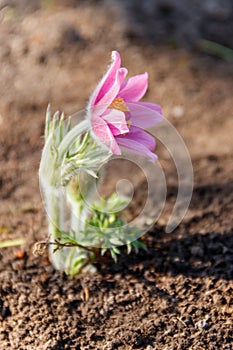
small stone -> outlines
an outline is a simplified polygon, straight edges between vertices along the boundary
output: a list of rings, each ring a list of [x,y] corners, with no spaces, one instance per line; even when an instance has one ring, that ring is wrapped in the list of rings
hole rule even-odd
[[[201,329],[208,329],[209,327],[209,325],[206,319],[201,319],[203,320],[199,320],[196,324],[197,327]]]

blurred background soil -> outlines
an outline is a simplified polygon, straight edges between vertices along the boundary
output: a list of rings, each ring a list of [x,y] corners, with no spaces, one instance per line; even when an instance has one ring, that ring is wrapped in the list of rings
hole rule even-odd
[[[0,79],[1,83],[0,106],[0,241],[21,237],[27,239],[24,247],[0,249],[0,349],[157,349],[168,350],[179,349],[232,349],[233,240],[232,236],[233,198],[233,132],[232,117],[233,65],[230,61],[232,57],[232,26],[233,1],[122,1],[71,1],[13,1],[2,0],[0,4]],[[33,243],[47,236],[46,219],[38,186],[38,168],[43,145],[44,115],[49,102],[54,110],[64,111],[68,115],[84,108],[90,94],[105,70],[113,48],[121,53],[123,63],[132,75],[149,71],[149,89],[145,99],[162,105],[165,117],[175,126],[184,139],[192,158],[194,170],[194,192],[189,211],[180,226],[171,234],[165,234],[165,227],[175,201],[177,192],[177,175],[172,160],[159,142],[158,153],[167,178],[168,192],[166,207],[154,228],[142,238],[148,244],[148,252],[141,251],[138,255],[122,255],[117,266],[110,260],[100,265],[97,275],[72,279],[54,271],[45,255],[36,259],[32,253]]]

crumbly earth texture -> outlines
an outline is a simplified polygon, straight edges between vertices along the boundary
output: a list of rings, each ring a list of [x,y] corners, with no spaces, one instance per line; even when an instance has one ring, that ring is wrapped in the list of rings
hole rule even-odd
[[[16,11],[10,7],[5,8],[0,26],[1,93],[0,98],[0,241],[24,237],[26,241],[24,246],[0,249],[0,349],[11,350],[116,349],[207,350],[232,349],[233,275],[233,160],[232,93],[233,89],[232,64],[182,49],[159,45],[149,45],[127,38],[120,23],[114,20],[114,14],[95,3],[83,2],[76,6],[62,8],[62,2],[44,2],[42,8],[34,12]],[[46,251],[40,258],[32,255],[33,244],[47,236],[47,225],[38,185],[38,168],[43,144],[44,114],[49,101],[54,109],[64,110],[67,115],[83,108],[94,86],[105,70],[112,49],[117,49],[121,53],[124,64],[132,75],[148,71],[150,79],[146,100],[162,104],[165,117],[177,128],[185,141],[192,159],[194,171],[194,192],[189,210],[183,221],[175,231],[169,234],[165,233],[165,226],[173,208],[177,193],[177,175],[172,161],[162,144],[158,143],[158,154],[167,179],[167,203],[156,225],[142,238],[149,250],[127,255],[124,247],[116,265],[108,256],[103,262],[97,264],[98,273],[74,278],[55,271],[48,261]],[[144,186],[139,182],[131,212],[136,210],[142,198]]]

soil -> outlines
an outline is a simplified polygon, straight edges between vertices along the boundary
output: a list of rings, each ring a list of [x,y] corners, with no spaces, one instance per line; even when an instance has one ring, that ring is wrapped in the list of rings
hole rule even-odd
[[[164,45],[152,45],[130,39],[119,22],[113,20],[113,14],[92,2],[73,7],[59,5],[52,2],[43,2],[43,6],[37,11],[16,13],[9,8],[5,11],[0,27],[1,90],[0,101],[0,194],[1,198],[0,215],[0,241],[23,237],[27,240],[24,246],[0,249],[0,349],[24,350],[101,349],[151,349],[171,350],[232,349],[233,273],[233,161],[232,157],[233,143],[232,111],[233,71],[232,64],[180,48],[175,49]],[[32,256],[33,244],[47,236],[47,224],[38,186],[38,169],[43,142],[44,115],[48,102],[55,108],[70,114],[83,108],[93,88],[105,69],[112,49],[118,49],[121,53],[123,62],[131,76],[147,70],[150,77],[150,86],[146,99],[161,104],[166,117],[177,129],[184,139],[192,159],[194,171],[194,191],[189,211],[177,229],[169,234],[165,233],[166,224],[175,202],[177,191],[177,176],[172,162],[162,145],[158,142],[158,154],[167,178],[168,195],[165,209],[156,224],[142,239],[148,245],[148,250],[127,255],[123,247],[117,265],[110,258],[98,265],[97,274],[75,277],[69,277],[53,269],[48,260],[46,253],[39,257]]]

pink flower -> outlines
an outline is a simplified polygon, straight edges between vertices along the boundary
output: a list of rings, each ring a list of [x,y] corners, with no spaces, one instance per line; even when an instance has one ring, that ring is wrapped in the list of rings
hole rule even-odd
[[[148,85],[148,74],[144,73],[125,80],[125,78],[128,72],[126,68],[121,67],[121,59],[120,54],[116,51],[112,51],[112,62],[108,70],[96,88],[90,99],[88,106],[88,110],[93,132],[96,137],[109,148],[112,153],[119,155],[121,154],[120,145],[134,153],[148,157],[155,161],[157,157],[153,152],[155,148],[155,138],[143,130],[149,128],[162,121],[162,114],[161,107],[156,104],[145,102],[139,102],[146,92]]]

